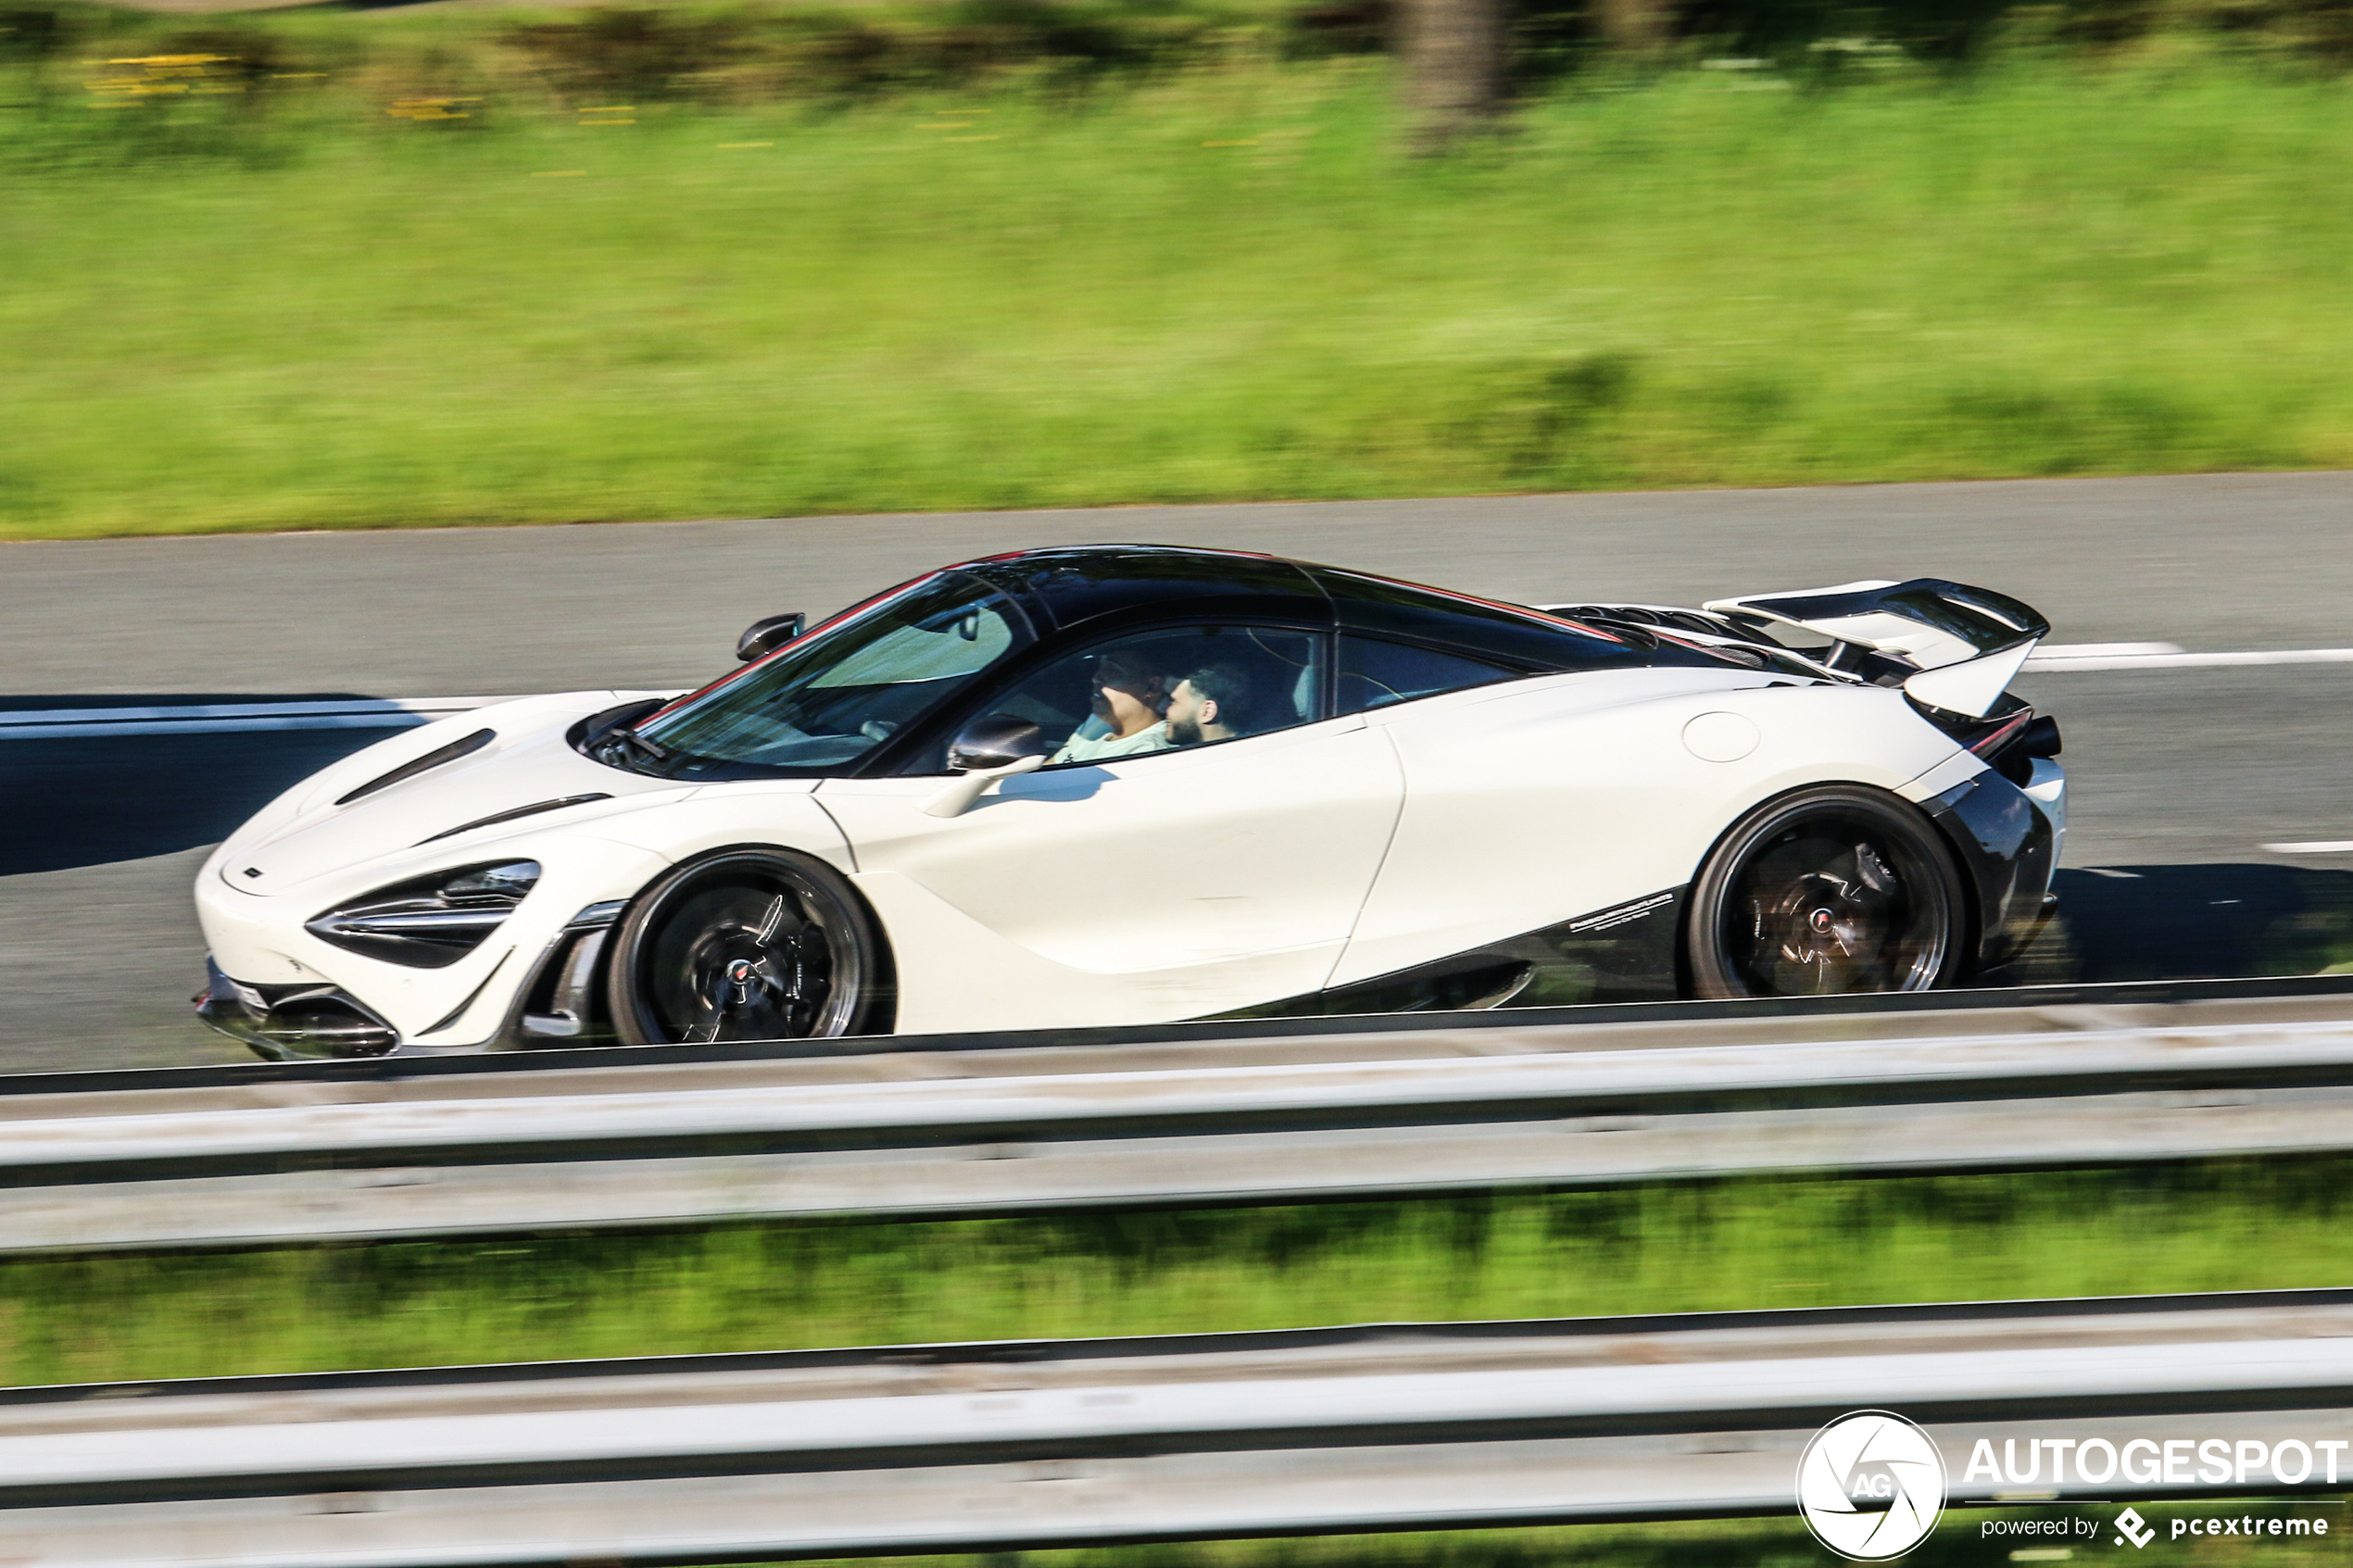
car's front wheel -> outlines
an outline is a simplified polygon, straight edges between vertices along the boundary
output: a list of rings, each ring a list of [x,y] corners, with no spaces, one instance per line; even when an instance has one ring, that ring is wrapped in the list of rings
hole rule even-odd
[[[1844,785],[1807,788],[1764,804],[1725,833],[1692,885],[1686,927],[1686,954],[1692,988],[1702,997],[1743,997],[1925,990],[1952,980],[1962,967],[1966,923],[1965,896],[1951,856],[1932,824],[1910,804],[1877,789]]]
[[[674,868],[634,901],[615,932],[609,958],[608,982],[616,1034],[623,1045],[693,1044],[793,1038],[822,1038],[887,1031],[891,997],[882,937],[862,899],[837,872],[819,860],[786,850],[747,847],[722,851]]]

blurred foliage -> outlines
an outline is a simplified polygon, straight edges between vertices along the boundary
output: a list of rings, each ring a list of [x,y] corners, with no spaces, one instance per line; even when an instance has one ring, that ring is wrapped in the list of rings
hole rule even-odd
[[[59,52],[72,37],[71,17],[55,9],[32,8],[0,8],[0,60],[42,62]]]
[[[1394,0],[890,0],[853,6],[820,0],[700,0],[514,12],[447,10],[404,14],[399,5],[251,14],[210,24],[69,0],[68,4],[0,6],[0,61],[35,78],[129,57],[204,55],[218,66],[211,84],[259,94],[289,82],[323,82],[409,99],[450,86],[573,102],[586,94],[736,105],[1049,80],[1068,86],[1245,60],[1383,53],[1390,44]],[[1689,0],[1668,7],[1670,44],[1652,58],[1614,63],[1598,45],[1592,0],[1514,0],[1522,71],[1531,83],[1581,70],[1699,66],[1729,71],[1768,69],[1814,85],[1894,69],[1908,62],[1963,63],[1998,44],[2103,55],[2163,39],[2206,36],[2271,56],[2332,69],[2353,68],[2353,0]]]
[[[0,1381],[20,1384],[835,1346],[1245,1330],[1350,1323],[1498,1319],[1872,1303],[2340,1286],[2353,1276],[2353,1160],[2325,1158],[2010,1174],[1734,1179],[1554,1194],[1492,1194],[1382,1202],[917,1222],[809,1221],[660,1232],[343,1245],[221,1253],[0,1261]]]
[[[2353,460],[2353,294],[2343,171],[2353,165],[2353,95],[2342,81],[2201,42],[2098,60],[2014,50],[1953,77],[1906,58],[1827,90],[1776,69],[1592,70],[1532,95],[1504,134],[1445,160],[1401,159],[1387,62],[1365,56],[1245,59],[1079,80],[1040,64],[1001,82],[729,104],[687,98],[671,69],[615,64],[597,46],[446,48],[449,15],[374,14],[168,27],[52,56],[48,105],[0,69],[0,535],[595,520],[2337,466]],[[532,26],[588,28],[585,13],[541,13]],[[357,25],[389,29],[341,58]]]
[[[261,12],[193,27],[183,19],[89,6],[0,9],[0,64],[17,67],[16,90],[58,83],[38,81],[148,57],[200,55],[214,67],[211,82],[258,94],[284,82],[334,83],[336,90],[393,102],[441,86],[484,90],[564,108],[586,94],[736,105],[1041,79],[1070,82],[1216,63],[1226,58],[1375,47],[1378,41],[1333,38],[1314,19],[1199,0],[1139,5],[1127,0],[901,0],[894,6],[597,6],[516,13]]]
[[[527,58],[542,79],[560,94],[598,94],[735,102],[797,95],[837,96],[898,90],[952,88],[1006,76],[1077,84],[1106,75],[1162,69],[1214,60],[1223,54],[1264,44],[1281,31],[1276,23],[1202,9],[1150,10],[1085,0],[954,0],[932,9],[909,13],[742,12],[711,14],[615,6],[512,27],[497,35],[498,44]]]
[[[1513,132],[1433,170],[1396,167],[1380,0],[947,0],[832,10],[739,4],[500,12],[304,11],[196,21],[83,6],[0,9],[0,266],[15,290],[0,327],[0,534],[545,520],[2330,465],[2353,454],[2338,182],[2353,130],[2337,80],[2348,0],[2082,0],[2029,8],[1919,0],[1864,11],[1821,0],[1695,0],[1658,59],[1598,57],[1579,1],[1521,15],[1528,94]]]

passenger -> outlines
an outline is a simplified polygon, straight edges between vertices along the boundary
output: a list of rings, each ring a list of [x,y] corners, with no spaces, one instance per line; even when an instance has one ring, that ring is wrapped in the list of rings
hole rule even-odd
[[[1178,746],[1190,746],[1233,738],[1242,733],[1251,689],[1241,672],[1228,664],[1202,667],[1179,681],[1168,702],[1164,721],[1171,742]]]
[[[1168,705],[1164,677],[1147,672],[1134,656],[1118,650],[1099,657],[1092,677],[1094,691],[1091,702],[1093,717],[1108,728],[1094,735],[1074,734],[1049,760],[1052,763],[1104,760],[1166,749],[1172,745],[1162,713]]]

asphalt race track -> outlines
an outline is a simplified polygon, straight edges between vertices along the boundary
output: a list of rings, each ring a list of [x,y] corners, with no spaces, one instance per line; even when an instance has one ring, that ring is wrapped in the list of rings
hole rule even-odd
[[[445,696],[695,684],[730,666],[734,635],[753,618],[796,608],[821,614],[941,562],[1025,545],[1126,539],[1253,548],[1357,565],[1504,597],[1678,601],[1871,577],[1948,576],[2015,592],[2052,617],[2054,644],[2168,642],[2196,652],[2353,647],[2352,473],[862,518],[0,544],[0,710],[346,696]],[[2090,671],[2031,676],[2019,688],[2061,719],[2075,792],[2062,889],[2070,920],[2013,979],[2293,972],[2353,956],[2353,853],[2284,854],[2264,844],[2353,840],[2353,663]],[[239,1059],[186,1016],[202,960],[186,889],[208,847],[284,784],[384,732],[330,731],[0,742],[0,1071]]]

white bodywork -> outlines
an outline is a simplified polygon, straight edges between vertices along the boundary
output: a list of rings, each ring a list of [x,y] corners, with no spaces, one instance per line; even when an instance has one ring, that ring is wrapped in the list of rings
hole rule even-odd
[[[1939,768],[1963,758],[1955,784],[1984,766],[1908,709],[1899,693],[1880,688],[1796,685],[1745,672],[1658,669],[1614,673],[1555,676],[1402,705],[1371,716],[1399,750],[1409,798],[1375,889],[1331,984],[1366,979],[1688,883],[1718,835],[1753,804],[1808,784],[1857,781],[1911,796],[1915,781],[1944,788]],[[1731,730],[1736,743],[1702,757],[1685,740],[1696,725],[1698,737]]]
[[[881,916],[899,952],[924,956],[900,964],[900,1029],[909,1032],[1159,1021],[1202,1015],[1314,991],[1327,984],[1381,865],[1405,788],[1397,755],[1385,732],[1355,714],[1230,744],[1006,779],[962,815],[943,820],[919,809],[937,779],[826,780],[816,797],[854,847],[857,884]]]
[[[633,897],[670,866],[730,845],[776,846],[814,856],[846,873],[880,919],[898,976],[897,1030],[911,1033],[1150,1022],[1216,1014],[1392,973],[1689,884],[1720,834],[1756,804],[1809,784],[1860,783],[1925,801],[1986,769],[1890,686],[1793,678],[1772,669],[1671,668],[1526,677],[1218,745],[993,779],[967,809],[940,814],[941,776],[680,784],[607,767],[574,751],[566,732],[634,694],[597,692],[523,699],[409,732],[356,754],[287,792],[221,845],[198,877],[197,908],[219,970],[249,985],[322,983],[348,990],[398,1031],[405,1048],[479,1048],[509,1025],[530,972],[581,911]],[[403,879],[504,859],[539,861],[543,877],[493,936],[447,969],[401,968],[328,944],[303,927],[319,911]],[[484,726],[499,737],[484,749],[345,806],[335,798],[392,767]],[[535,801],[594,793],[608,798],[441,838],[452,826]],[[2064,780],[2055,762],[2039,761],[2028,796],[2057,829],[2064,824]]]

